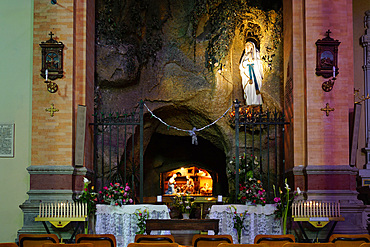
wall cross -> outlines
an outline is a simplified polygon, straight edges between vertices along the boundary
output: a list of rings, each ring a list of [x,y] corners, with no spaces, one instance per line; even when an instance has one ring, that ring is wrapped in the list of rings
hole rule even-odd
[[[45,111],[50,112],[50,116],[53,117],[55,112],[57,112],[60,110],[56,108],[55,108],[53,103],[51,103],[51,107],[50,108],[46,108]]]
[[[329,105],[329,103],[326,103],[326,107],[325,108],[321,108],[321,111],[325,111],[326,112],[326,116],[329,116],[330,111],[334,111],[335,109],[334,108],[330,108]]]

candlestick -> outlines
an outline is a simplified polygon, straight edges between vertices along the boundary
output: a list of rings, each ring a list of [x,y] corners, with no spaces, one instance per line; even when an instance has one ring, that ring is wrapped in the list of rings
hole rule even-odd
[[[45,72],[45,80],[48,81],[48,69],[46,69]]]

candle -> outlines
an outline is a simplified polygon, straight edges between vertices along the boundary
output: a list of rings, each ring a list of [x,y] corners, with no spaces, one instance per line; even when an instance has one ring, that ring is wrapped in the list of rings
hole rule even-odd
[[[333,66],[333,78],[335,78],[335,66]]]
[[[45,80],[48,81],[48,69],[46,69],[45,72]]]
[[[67,207],[66,213],[66,217],[69,217],[69,207],[70,203],[68,202],[67,201],[67,205],[66,209]]]
[[[307,214],[307,201],[304,205],[304,216],[308,215]]]
[[[338,217],[340,217],[340,202],[338,200]]]
[[[157,197],[157,202],[162,202],[162,197],[163,196],[159,195]]]
[[[222,202],[222,195],[218,195],[218,199],[217,200],[218,202]]]

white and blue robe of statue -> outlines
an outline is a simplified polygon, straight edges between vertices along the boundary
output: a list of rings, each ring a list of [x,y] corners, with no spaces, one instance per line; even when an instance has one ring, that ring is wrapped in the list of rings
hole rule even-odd
[[[248,58],[247,54],[244,54],[241,60],[239,68],[240,70],[240,74],[242,78],[242,84],[246,105],[260,105],[263,103],[262,98],[260,92],[262,84],[263,74],[263,69],[261,61],[259,56],[259,52],[256,48],[254,42],[249,42],[253,44],[254,50],[252,55],[252,59]]]

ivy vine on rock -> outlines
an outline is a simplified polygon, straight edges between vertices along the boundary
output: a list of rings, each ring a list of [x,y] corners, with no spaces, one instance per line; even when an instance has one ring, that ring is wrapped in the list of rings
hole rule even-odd
[[[196,39],[197,41],[196,32],[202,17],[207,16],[208,20],[207,26],[211,27],[207,34],[208,45],[206,49],[206,62],[205,66],[210,70],[224,65],[224,59],[228,54],[230,47],[230,43],[234,40],[236,31],[239,30],[244,42],[249,37],[260,37],[262,34],[261,25],[274,21],[277,29],[281,29],[281,21],[271,20],[268,15],[270,10],[281,11],[281,1],[263,0],[253,0],[195,0],[193,11],[191,18],[193,29],[192,33],[194,41],[194,54],[195,56]],[[272,33],[277,36],[281,35],[281,31],[278,30]],[[280,40],[279,36],[274,38]],[[247,21],[247,25],[243,24]]]
[[[155,60],[157,52],[162,48],[162,28],[163,26],[171,15],[168,1],[164,14],[155,1],[145,0],[136,1],[132,0],[97,0],[97,16],[96,25],[97,43],[101,43],[105,45],[118,45],[124,43],[136,45],[142,65],[146,63],[152,58]]]

